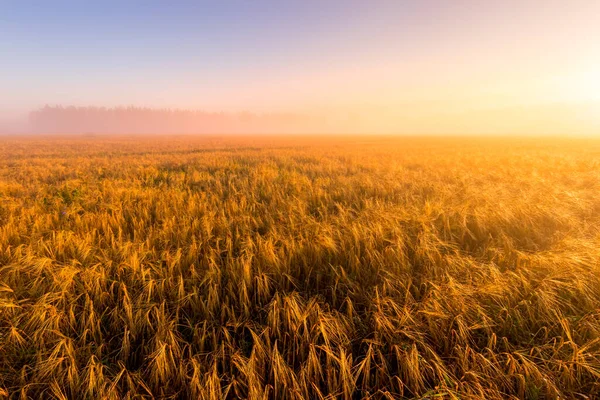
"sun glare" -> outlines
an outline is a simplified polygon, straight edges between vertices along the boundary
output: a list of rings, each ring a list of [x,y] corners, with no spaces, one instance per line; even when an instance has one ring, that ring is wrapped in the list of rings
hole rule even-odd
[[[569,100],[580,101],[600,101],[600,64],[597,69],[575,72],[572,77],[567,83],[567,91]]]

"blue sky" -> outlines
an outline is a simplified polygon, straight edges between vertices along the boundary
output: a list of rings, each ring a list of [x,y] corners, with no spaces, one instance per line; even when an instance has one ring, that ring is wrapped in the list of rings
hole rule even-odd
[[[369,57],[371,52],[389,51],[399,43],[389,43],[386,34],[402,21],[398,14],[381,12],[386,8],[397,8],[390,2],[379,2],[377,11],[365,2],[340,2],[222,1],[198,2],[120,1],[84,2],[46,1],[42,2],[10,1],[0,4],[0,44],[2,83],[18,94],[12,106],[37,104],[65,100],[95,100],[75,93],[78,89],[98,93],[98,102],[127,101],[127,95],[108,96],[105,89],[130,88],[131,101],[139,100],[134,94],[149,94],[143,88],[144,82],[160,91],[187,84],[195,89],[208,91],[242,89],[246,83],[300,77],[313,71],[352,63],[356,57]],[[199,92],[198,103],[209,103]]]

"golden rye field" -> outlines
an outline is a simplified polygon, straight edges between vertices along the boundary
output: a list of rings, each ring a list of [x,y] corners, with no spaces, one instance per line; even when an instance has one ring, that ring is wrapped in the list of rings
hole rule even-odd
[[[96,137],[0,138],[0,397],[76,399],[163,398],[247,398],[256,399],[383,398],[506,399],[600,398],[600,141],[556,139],[391,138],[219,138],[191,137]]]

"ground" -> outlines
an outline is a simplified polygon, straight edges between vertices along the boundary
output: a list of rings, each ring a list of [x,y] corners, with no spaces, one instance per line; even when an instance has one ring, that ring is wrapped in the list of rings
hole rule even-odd
[[[600,392],[600,139],[512,138],[105,136],[0,137],[0,397],[21,398],[426,398],[487,399],[598,398]]]

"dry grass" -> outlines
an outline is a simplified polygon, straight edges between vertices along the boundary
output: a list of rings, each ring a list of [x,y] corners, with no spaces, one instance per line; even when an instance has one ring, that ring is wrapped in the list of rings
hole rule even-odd
[[[529,399],[600,398],[600,142],[578,140],[330,138],[87,138],[4,138],[0,140],[0,398],[200,398],[305,399],[362,398]]]

